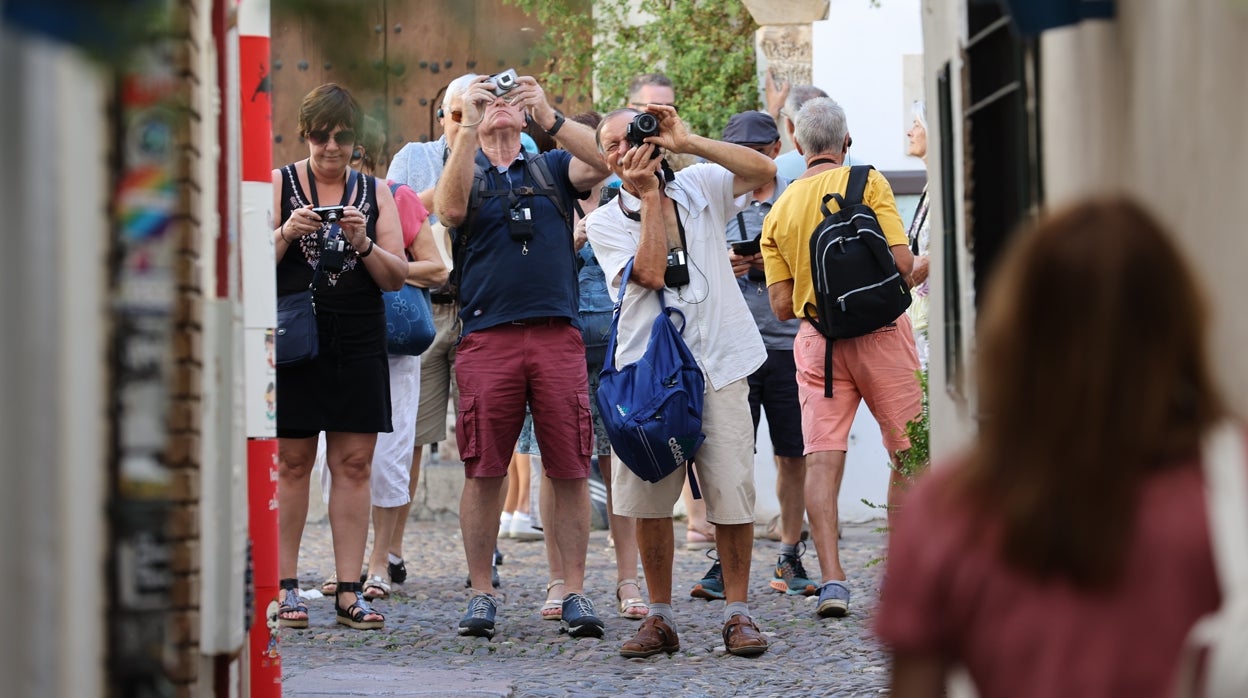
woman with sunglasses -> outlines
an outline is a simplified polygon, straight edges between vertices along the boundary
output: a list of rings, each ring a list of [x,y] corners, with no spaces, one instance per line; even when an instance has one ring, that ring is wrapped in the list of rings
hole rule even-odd
[[[356,130],[363,125],[362,110],[346,89],[331,83],[313,89],[300,105],[299,128],[310,149],[308,158],[273,171],[273,207],[281,224],[273,229],[278,296],[313,288],[320,350],[314,359],[277,368],[277,434],[279,441],[279,568],[282,591],[279,619],[284,627],[307,628],[308,613],[298,594],[298,554],[307,513],[310,477],[317,450],[317,436],[325,432],[330,474],[329,515],[338,583],[335,598],[337,622],[358,629],[381,628],[385,622],[364,597],[359,579],[367,538],[370,508],[370,468],[378,432],[392,432],[385,320],[381,292],[400,289],[407,274],[400,223],[390,188],[350,168]]]

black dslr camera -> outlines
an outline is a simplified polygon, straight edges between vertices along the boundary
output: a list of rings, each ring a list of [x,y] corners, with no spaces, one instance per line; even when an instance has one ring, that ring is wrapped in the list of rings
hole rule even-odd
[[[323,222],[334,224],[340,220],[344,212],[344,206],[340,205],[328,206],[315,207],[311,210],[318,215]]]
[[[490,81],[493,85],[493,92],[496,97],[502,97],[517,86],[517,72],[513,69],[508,69],[490,77]]]
[[[645,144],[644,138],[658,135],[658,119],[650,113],[642,113],[635,116],[632,121],[628,124],[625,135],[625,140],[633,146],[639,147]],[[651,154],[651,159],[659,157],[660,149],[656,146]]]
[[[671,288],[678,288],[689,284],[690,278],[685,250],[678,248],[672,248],[669,252],[667,258],[667,265],[664,277],[664,285]]]

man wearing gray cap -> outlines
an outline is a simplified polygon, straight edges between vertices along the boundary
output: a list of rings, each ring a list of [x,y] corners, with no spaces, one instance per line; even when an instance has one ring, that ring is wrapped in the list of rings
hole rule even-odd
[[[778,175],[743,198],[748,202],[726,226],[726,239],[730,243],[729,258],[743,295],[763,338],[767,351],[767,361],[749,377],[749,401],[756,433],[762,412],[765,408],[777,471],[776,490],[780,511],[778,531],[781,549],[770,583],[771,589],[791,595],[811,595],[817,592],[817,583],[809,578],[802,563],[803,541],[805,458],[793,347],[800,320],[777,320],[770,306],[759,243],[764,219],[788,184],[788,179]],[[782,148],[777,124],[770,115],[759,111],[747,111],[733,115],[724,130],[722,140],[748,147],[774,159]]]

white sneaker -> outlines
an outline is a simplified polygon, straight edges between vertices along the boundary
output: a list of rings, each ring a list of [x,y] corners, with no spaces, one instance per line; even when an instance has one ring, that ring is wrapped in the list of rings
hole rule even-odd
[[[499,531],[497,537],[500,538],[507,538],[511,537],[513,514],[508,512],[502,512],[500,516],[500,522]]]
[[[516,512],[512,517],[510,524],[510,538],[522,540],[540,540],[544,539],[544,534],[542,530],[534,528],[528,514],[521,512]]]

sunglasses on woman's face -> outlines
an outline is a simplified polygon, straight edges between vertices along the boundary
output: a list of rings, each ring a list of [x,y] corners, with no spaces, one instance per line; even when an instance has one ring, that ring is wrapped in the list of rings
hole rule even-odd
[[[306,136],[309,141],[316,145],[321,146],[327,144],[331,136],[339,146],[343,146],[351,144],[355,142],[355,131],[344,129],[332,134],[325,130],[312,130],[307,132]]]

